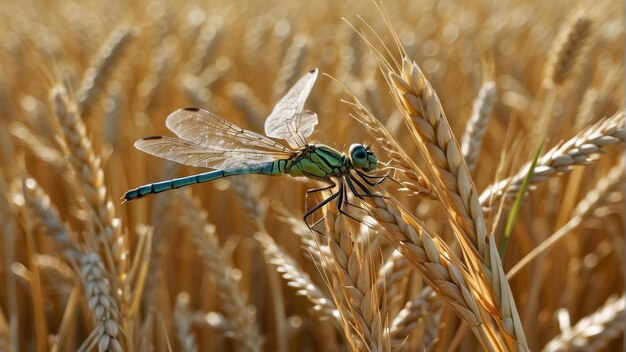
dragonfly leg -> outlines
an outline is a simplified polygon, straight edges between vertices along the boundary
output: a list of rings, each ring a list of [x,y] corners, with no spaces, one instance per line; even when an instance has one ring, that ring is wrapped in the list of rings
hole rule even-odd
[[[403,185],[401,183],[390,176],[389,172],[382,176],[371,176],[364,173],[358,170],[355,170],[362,180],[368,184],[370,186],[376,186],[383,182],[384,180],[388,179],[393,181],[399,185]],[[372,182],[371,179],[375,179],[377,181]]]
[[[318,210],[322,207],[330,202],[334,199],[338,197],[342,192],[340,186],[340,191],[336,193],[333,194],[312,208],[311,210],[307,211],[303,217],[304,222],[306,223],[310,230],[315,230],[313,231],[320,232],[313,229],[312,226],[315,226],[318,222],[311,226],[307,221],[308,216],[309,217]]]
[[[353,178],[351,174],[350,176],[346,178],[347,181],[352,191],[355,195],[356,196],[361,199],[364,199],[364,197],[377,198],[385,198],[386,200],[386,197],[380,194],[372,194],[367,188],[367,187],[360,182],[354,177]],[[358,193],[358,192],[354,187],[353,183],[357,185],[359,189],[360,189],[364,192],[362,193]]]
[[[362,220],[358,219],[352,215],[343,210],[343,204],[366,210],[361,207],[353,204],[348,201],[347,192],[344,186],[344,185],[343,181],[340,185],[340,193],[342,193],[342,196],[338,199],[337,209],[340,214],[344,215],[353,220],[360,223],[364,223]],[[350,187],[350,184],[347,185]]]
[[[329,182],[328,186],[317,188],[307,190],[305,196],[305,211],[308,210],[308,196],[313,193],[320,192],[326,190],[332,190],[336,185],[337,184],[330,180],[327,182]]]
[[[308,212],[308,203],[309,205],[308,199],[310,194],[323,191],[326,190],[332,190],[337,185],[332,180],[328,180],[329,184],[328,186],[317,188],[307,190],[305,194],[305,212]],[[315,226],[316,224],[312,225]]]

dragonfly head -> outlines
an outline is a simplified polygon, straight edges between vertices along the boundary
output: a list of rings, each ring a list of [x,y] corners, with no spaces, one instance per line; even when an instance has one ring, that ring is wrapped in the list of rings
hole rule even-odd
[[[370,149],[370,148],[361,144],[352,144],[349,149],[350,159],[354,168],[361,169],[367,172],[373,170],[377,168],[377,159],[373,152]]]

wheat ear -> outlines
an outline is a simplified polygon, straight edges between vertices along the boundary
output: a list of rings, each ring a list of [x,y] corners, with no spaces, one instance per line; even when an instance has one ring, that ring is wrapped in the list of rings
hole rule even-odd
[[[586,165],[593,162],[592,155],[602,153],[607,146],[624,142],[626,138],[626,132],[624,128],[626,113],[623,111],[619,111],[609,118],[600,121],[582,131],[569,140],[556,146],[548,152],[539,158],[530,180],[531,184],[535,185],[557,175],[570,172],[575,165]],[[530,162],[520,168],[516,174],[486,188],[480,196],[480,202],[484,205],[490,200],[496,200],[501,197],[511,200],[516,196],[530,167]]]
[[[455,139],[437,95],[417,64],[404,57],[402,64],[401,73],[388,72],[388,81],[397,104],[422,154],[427,160],[435,180],[432,185],[437,191],[440,200],[449,214],[449,219],[462,250],[471,274],[478,285],[488,294],[482,297],[488,300],[484,304],[491,307],[501,330],[506,332],[514,341],[516,348],[528,349],[524,334],[509,284],[504,275],[501,260],[497,251],[492,245],[493,239],[488,235],[476,189],[462,155],[459,145]]]
[[[313,305],[313,310],[322,316],[330,318],[336,322],[339,318],[339,314],[335,305],[321,290],[311,279],[310,277],[297,262],[282,249],[276,243],[272,237],[264,233],[257,233],[254,238],[261,244],[267,261],[276,267],[276,269],[287,282],[287,285],[296,289],[296,294],[306,297]]]
[[[576,12],[571,18],[562,28],[554,45],[548,60],[546,67],[544,85],[548,87],[560,87],[564,85],[575,69],[583,55],[592,32],[592,21],[584,12]]]
[[[112,351],[119,352],[123,351],[122,345],[119,340],[120,327],[119,323],[120,315],[119,308],[116,301],[112,295],[110,283],[105,275],[106,270],[100,257],[96,252],[88,252],[80,255],[79,262],[80,274],[84,285],[89,306],[93,314],[93,318],[96,325],[93,336],[98,346],[98,351]]]
[[[495,82],[486,80],[483,84],[473,104],[471,116],[467,122],[465,132],[461,140],[461,150],[467,164],[468,169],[473,173],[479,159],[480,150],[482,142],[490,116],[492,110],[496,99],[496,89]]]
[[[26,207],[30,210],[31,214],[35,216],[36,220],[44,230],[46,234],[52,236],[62,247],[66,255],[70,258],[75,258],[79,250],[70,235],[70,228],[62,221],[58,210],[52,203],[48,195],[33,178],[27,178],[24,182],[23,193]]]
[[[482,317],[471,288],[464,278],[468,275],[456,255],[447,247],[445,243],[434,237],[392,201],[379,197],[368,199],[367,205],[373,218],[386,230],[380,232],[415,268],[424,279],[439,295],[458,316],[466,322],[484,346],[493,346],[485,330]]]
[[[193,315],[189,308],[189,302],[190,298],[188,293],[184,292],[180,292],[177,296],[176,299],[173,318],[175,326],[176,334],[181,350],[185,352],[194,352],[199,350],[195,336],[191,330],[193,326]]]
[[[335,303],[339,310],[347,336],[358,336],[358,340],[354,341],[356,348],[371,351],[385,351],[390,350],[388,335],[388,330],[383,326],[384,313],[378,309],[378,300],[369,259],[365,257],[359,246],[355,246],[349,227],[344,216],[338,214],[336,207],[331,206],[326,209],[327,244],[330,250],[328,256],[322,258],[328,262],[326,267],[332,271],[332,286],[336,301],[340,296],[342,300]]]
[[[221,305],[227,318],[230,320],[233,334],[239,349],[243,351],[260,351],[262,346],[262,340],[256,324],[256,313],[246,304],[246,300],[239,287],[239,281],[233,274],[233,269],[225,256],[224,251],[220,248],[215,230],[215,226],[207,221],[207,214],[201,208],[199,200],[191,196],[189,192],[181,192],[179,198],[184,207],[187,222],[193,232],[192,238],[198,249],[217,286]]]
[[[598,351],[604,349],[610,342],[624,333],[624,320],[626,316],[625,312],[626,302],[624,295],[620,296],[622,297],[609,299],[603,306],[591,314],[579,320],[574,327],[567,329],[547,343],[543,350],[544,352],[559,351]]]
[[[515,264],[507,274],[507,278],[511,279],[522,269],[541,254],[547,251],[564,238],[583,222],[586,216],[599,207],[607,204],[606,198],[609,198],[609,202],[623,202],[623,198],[616,198],[604,197],[611,193],[615,188],[620,187],[624,184],[624,163],[620,162],[612,168],[607,175],[599,180],[593,189],[586,194],[584,198],[580,200],[572,211],[573,215],[571,219],[547,239],[536,247],[529,253]]]
[[[77,93],[77,103],[80,111],[87,111],[100,91],[109,74],[126,45],[136,36],[138,30],[133,27],[125,26],[120,26],[110,34],[94,58],[90,66],[85,72],[79,86]]]
[[[400,347],[412,331],[419,326],[420,321],[424,319],[429,312],[433,311],[434,305],[442,306],[441,301],[437,300],[437,296],[429,286],[423,288],[416,297],[408,301],[402,309],[391,322],[390,330],[391,342],[393,347]]]
[[[116,275],[116,286],[125,289],[128,261],[128,253],[126,239],[122,233],[120,219],[116,217],[113,204],[109,197],[104,180],[104,175],[100,159],[95,153],[85,126],[80,116],[77,105],[68,95],[66,90],[61,86],[56,86],[51,93],[56,115],[59,120],[65,139],[65,144],[67,148],[69,162],[81,182],[84,199],[93,212],[97,224],[102,227],[98,229],[104,240],[106,250],[110,252],[110,257],[114,260],[112,264]]]

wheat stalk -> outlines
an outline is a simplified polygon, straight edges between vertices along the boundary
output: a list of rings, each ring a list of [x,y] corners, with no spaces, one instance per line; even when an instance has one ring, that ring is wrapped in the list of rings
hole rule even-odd
[[[531,185],[539,183],[561,174],[570,172],[575,165],[586,165],[594,161],[591,156],[603,152],[606,146],[625,142],[626,132],[624,128],[626,113],[623,111],[619,111],[609,118],[600,121],[582,131],[569,140],[556,146],[538,159],[536,166],[530,179]],[[530,162],[520,168],[516,174],[486,188],[480,196],[480,202],[484,205],[490,200],[497,200],[498,198],[513,199],[518,192],[530,166]]]
[[[613,340],[624,334],[624,325],[626,301],[624,295],[617,298],[613,297],[593,313],[579,320],[574,327],[567,329],[547,343],[543,349],[544,352],[555,351],[597,351],[602,350]]]

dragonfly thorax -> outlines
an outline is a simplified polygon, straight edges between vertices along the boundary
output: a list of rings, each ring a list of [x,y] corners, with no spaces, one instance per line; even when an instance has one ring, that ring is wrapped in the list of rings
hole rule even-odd
[[[367,147],[361,144],[352,144],[349,150],[349,154],[350,160],[353,166],[357,169],[361,169],[367,172],[368,171],[375,170],[377,167],[377,159],[373,152]]]

